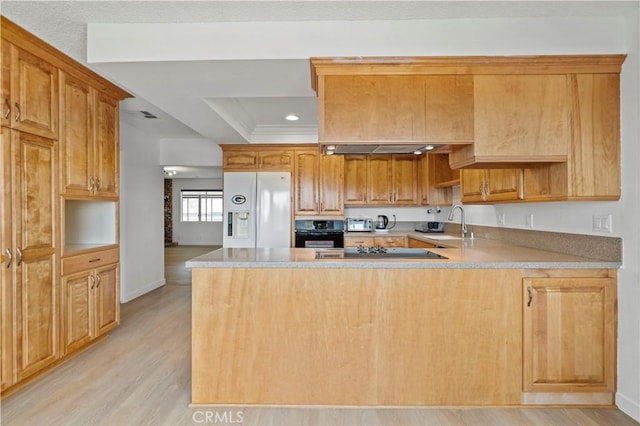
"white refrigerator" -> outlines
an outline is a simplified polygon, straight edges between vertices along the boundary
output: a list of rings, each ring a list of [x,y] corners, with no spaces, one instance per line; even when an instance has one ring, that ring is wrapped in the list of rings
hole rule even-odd
[[[291,183],[291,173],[279,172],[225,172],[223,178],[223,247],[234,248],[291,248],[291,214],[292,210]]]

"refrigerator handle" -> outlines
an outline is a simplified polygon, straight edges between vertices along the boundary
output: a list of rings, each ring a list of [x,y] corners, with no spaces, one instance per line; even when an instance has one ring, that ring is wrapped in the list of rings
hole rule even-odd
[[[232,237],[233,235],[233,214],[232,212],[228,212],[228,218],[227,235],[228,237]]]

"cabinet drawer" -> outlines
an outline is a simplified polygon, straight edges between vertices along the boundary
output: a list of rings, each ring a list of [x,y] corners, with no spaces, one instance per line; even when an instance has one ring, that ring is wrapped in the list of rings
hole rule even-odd
[[[374,246],[391,247],[406,247],[406,237],[374,237]]]
[[[345,237],[344,240],[344,246],[347,247],[357,247],[361,245],[364,246],[373,246],[374,244],[374,238],[372,237]]]
[[[409,237],[408,240],[408,247],[411,248],[435,248],[438,247],[434,244],[427,242],[422,241],[414,238]]]
[[[62,259],[62,275],[64,276],[83,271],[115,263],[119,261],[119,251],[118,247],[113,249],[90,253],[74,256]]]

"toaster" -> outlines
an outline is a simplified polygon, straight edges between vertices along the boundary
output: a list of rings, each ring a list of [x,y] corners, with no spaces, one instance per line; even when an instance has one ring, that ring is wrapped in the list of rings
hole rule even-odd
[[[347,232],[371,232],[373,228],[373,220],[369,218],[346,218],[346,228]]]

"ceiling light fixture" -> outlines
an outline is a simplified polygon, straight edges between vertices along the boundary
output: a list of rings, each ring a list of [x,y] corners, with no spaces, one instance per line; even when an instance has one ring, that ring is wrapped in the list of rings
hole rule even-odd
[[[422,151],[421,150],[417,150],[413,152],[415,155],[421,155],[422,153]]]
[[[294,114],[290,114],[286,116],[285,119],[289,121],[295,121],[299,120],[300,117],[298,115]]]
[[[431,145],[426,145],[424,149],[428,151],[431,150],[435,149],[435,146],[430,144]]]

